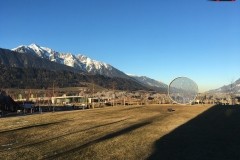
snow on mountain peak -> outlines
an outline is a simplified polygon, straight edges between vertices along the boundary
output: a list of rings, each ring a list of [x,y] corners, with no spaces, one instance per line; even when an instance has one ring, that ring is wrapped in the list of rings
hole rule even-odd
[[[126,74],[129,76],[136,77],[140,77],[140,76],[133,74]]]
[[[12,49],[12,50],[23,53],[29,53],[33,54],[42,58],[45,58],[58,63],[65,64],[65,65],[73,67],[84,70],[91,73],[97,73],[101,74],[102,73],[107,71],[105,70],[112,70],[112,66],[109,65],[103,62],[98,62],[100,61],[93,60],[84,55],[78,54],[79,55],[74,55],[70,53],[65,53],[57,52],[52,49],[46,47],[42,47],[34,43],[33,42],[30,46],[22,45],[16,48]]]
[[[56,52],[56,51],[50,48],[40,46],[34,43],[28,46],[22,45],[16,48],[12,49],[12,50],[17,52],[24,53],[32,54],[39,57],[47,59],[54,62],[59,63],[79,69],[87,72],[93,74],[100,74],[112,77],[116,77],[129,78],[129,75],[130,76],[142,83],[147,84],[151,86],[165,87],[168,86],[161,82],[156,81],[145,76],[139,76],[131,74],[126,75],[126,74],[106,63],[97,61],[98,60],[93,60],[84,55],[80,54],[72,55],[74,54],[68,53]]]
[[[14,51],[18,49],[19,48],[23,48],[27,46],[21,45],[17,47],[12,49]]]
[[[34,43],[31,44],[27,47],[34,48],[39,48],[41,47]]]

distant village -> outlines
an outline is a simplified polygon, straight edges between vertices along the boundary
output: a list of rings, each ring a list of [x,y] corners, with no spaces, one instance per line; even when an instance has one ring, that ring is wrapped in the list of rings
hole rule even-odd
[[[169,98],[168,93],[159,93],[155,91],[146,91],[142,90],[136,91],[122,91],[108,90],[95,92],[91,89],[87,88],[83,88],[78,91],[72,91],[60,92],[52,90],[39,91],[27,90],[17,93],[5,91],[1,90],[0,102],[1,100],[0,109],[0,113],[9,112],[30,113],[44,111],[52,111],[76,109],[91,109],[104,107],[111,106],[120,106],[139,105],[162,104],[177,104]],[[202,105],[207,104],[236,105],[240,104],[240,99],[238,95],[222,94],[217,94],[199,93],[195,99],[191,103],[191,105],[202,104]],[[8,97],[7,103],[4,103],[4,97]],[[9,99],[13,99],[11,104]]]

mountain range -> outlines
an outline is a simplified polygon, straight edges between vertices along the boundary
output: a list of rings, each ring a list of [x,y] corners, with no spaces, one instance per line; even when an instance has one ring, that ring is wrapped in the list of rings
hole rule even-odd
[[[166,92],[168,85],[167,85],[160,81],[149,78],[149,77],[130,74],[126,74],[114,67],[106,63],[97,61],[98,60],[93,60],[88,57],[84,55],[78,54],[66,53],[58,52],[50,48],[46,47],[42,47],[36,44],[32,44],[28,46],[22,45],[17,47],[12,49],[13,50],[0,49],[1,54],[0,55],[0,64],[13,67],[28,67],[43,68],[51,70],[67,70],[73,72],[79,72],[93,74],[98,74],[110,77],[117,77],[129,79],[134,81],[142,85],[155,90],[162,91]],[[231,88],[230,84],[219,88],[208,91],[208,93],[227,93]],[[232,83],[232,87],[235,93],[240,93],[240,79]]]
[[[26,67],[16,67],[8,66],[0,64],[0,74],[1,72],[0,80],[0,84],[1,88],[5,88],[36,89],[48,89],[53,87],[53,83],[56,88],[77,87],[88,87],[91,86],[92,88],[94,83],[94,86],[99,86],[107,90],[109,89],[124,90],[134,91],[141,90],[151,91],[151,89],[140,84],[130,79],[115,77],[112,78],[110,77],[98,74],[90,74],[77,72],[73,72],[64,70],[49,70],[44,68]],[[37,58],[40,59],[42,58]],[[95,87],[98,88],[100,87]]]
[[[40,46],[36,44],[32,44],[28,46],[23,45],[16,47],[11,50],[5,49],[0,49],[0,64],[7,66],[16,67],[25,67],[44,68],[50,70],[65,70],[73,72],[81,73],[96,74],[102,75],[110,77],[116,77],[129,79],[134,81],[142,85],[155,90],[162,91],[166,92],[168,85],[167,85],[160,81],[149,78],[149,77],[130,74],[126,74],[123,72],[106,63],[97,61],[98,60],[93,60],[88,57],[84,55],[58,52],[50,48]],[[223,86],[217,89],[209,90],[208,93],[226,93],[232,89],[236,94],[240,94],[240,78],[231,85],[231,84]]]
[[[31,54],[41,58],[51,60],[49,61],[55,62],[66,65],[85,72],[92,74],[98,74],[105,75],[111,77],[131,78],[126,75],[126,74],[110,65],[103,62],[95,61],[97,60],[92,60],[89,58],[85,56],[80,54],[74,55],[70,53],[65,53],[57,52],[54,50],[46,47],[42,47],[36,44],[32,44],[28,46],[22,45],[16,48],[12,49],[12,51],[23,53]]]
[[[112,66],[106,63],[97,61],[98,60],[93,60],[88,57],[84,55],[78,54],[75,55],[70,53],[66,53],[58,52],[50,48],[44,47],[42,47],[36,44],[32,44],[28,46],[24,45],[19,46],[11,50],[20,53],[25,53],[46,59],[51,61],[54,62],[65,65],[84,72],[92,74],[98,74],[107,76],[112,77],[117,77],[131,79],[145,86],[159,90],[159,89],[162,90],[166,91],[167,89],[167,85],[159,81],[149,78],[145,76],[140,76],[128,75]]]
[[[225,85],[217,89],[214,89],[207,92],[209,93],[228,93],[233,92],[235,94],[240,94],[240,78],[234,82],[230,83],[229,85]]]
[[[7,66],[14,67],[29,67],[40,68],[44,68],[50,70],[65,70],[73,72],[84,72],[83,70],[77,69],[69,66],[63,65],[59,63],[52,62],[48,60],[41,58],[38,57],[34,55],[20,53],[5,49],[0,48],[0,64]]]

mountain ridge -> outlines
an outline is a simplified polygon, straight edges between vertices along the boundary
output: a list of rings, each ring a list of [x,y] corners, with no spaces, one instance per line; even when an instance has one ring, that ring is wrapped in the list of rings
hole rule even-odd
[[[123,72],[106,63],[97,61],[98,60],[93,60],[86,56],[81,54],[74,55],[69,52],[67,53],[58,52],[50,48],[46,47],[42,47],[34,43],[28,46],[24,45],[19,45],[21,46],[12,49],[13,51],[17,51],[17,52],[30,54],[56,62],[65,65],[78,69],[91,74],[96,74],[105,75],[111,77],[115,77],[128,78],[148,87],[153,88],[157,90],[166,90],[167,86],[167,85],[159,81],[159,82],[153,79],[149,78],[145,76],[135,76],[126,74]]]
[[[206,92],[208,93],[221,93],[221,94],[225,93],[229,93],[231,92],[235,94],[240,94],[240,78],[238,79],[234,82],[231,84],[231,83],[227,85],[225,85],[219,88],[215,89],[213,89]]]
[[[79,54],[75,55],[74,55],[70,53],[66,53],[58,52],[50,48],[46,47],[42,47],[36,44],[32,44],[28,46],[24,45],[11,49],[14,51],[21,53],[26,53],[35,55],[42,58],[48,59],[48,60],[63,64],[77,69],[82,70],[88,73],[105,75],[111,77],[131,78],[123,72],[106,63],[97,61],[98,60],[93,60],[84,55]]]
[[[85,72],[82,70],[78,69],[61,64],[57,63],[41,58],[34,55],[28,54],[24,54],[7,49],[0,48],[0,64],[7,66],[14,67],[28,67],[43,68],[51,70],[66,70],[74,72]]]
[[[169,86],[164,83],[160,81],[156,80],[153,79],[146,76],[142,76],[131,74],[127,74],[127,75],[132,77],[144,84],[147,85],[154,87],[168,88],[167,87]]]
[[[83,82],[94,83],[106,89],[112,89],[114,83],[116,90],[128,90],[132,91],[143,90],[150,90],[150,89],[130,79],[115,77],[112,78],[110,77],[98,74],[93,75],[93,74],[84,73],[67,71],[68,70],[49,70],[44,68],[24,67],[17,67],[7,66],[0,64],[0,74],[1,72],[0,80],[0,84],[2,88],[6,88],[39,89],[46,88],[44,89],[51,88],[54,82],[56,87],[64,88],[65,87],[83,87]]]

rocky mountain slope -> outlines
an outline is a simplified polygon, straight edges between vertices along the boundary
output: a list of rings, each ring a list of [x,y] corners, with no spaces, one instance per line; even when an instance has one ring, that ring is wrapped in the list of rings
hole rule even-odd
[[[153,89],[164,91],[167,89],[167,85],[159,81],[149,78],[145,76],[138,76],[128,75],[121,71],[108,64],[94,60],[91,59],[85,56],[80,54],[74,55],[70,53],[64,53],[58,52],[50,48],[44,47],[42,47],[36,44],[32,44],[28,46],[22,45],[11,50],[21,53],[25,53],[33,55],[45,59],[74,68],[80,70],[84,71],[91,74],[96,74],[105,75],[111,77],[118,77],[131,79],[141,84],[151,88]]]
[[[42,47],[36,44],[32,44],[28,46],[22,45],[11,50],[21,53],[25,53],[30,54],[55,62],[78,69],[78,70],[82,70],[88,73],[105,75],[111,77],[131,78],[126,75],[126,74],[110,65],[103,62],[98,62],[100,61],[93,60],[85,56],[80,54],[74,55],[70,53],[62,53],[46,47]]]
[[[150,78],[145,76],[139,76],[131,74],[128,74],[128,76],[132,77],[141,83],[145,85],[151,86],[154,87],[166,88],[169,86],[164,83]]]
[[[40,68],[44,68],[50,70],[65,70],[75,72],[85,72],[82,70],[71,67],[58,63],[53,62],[49,60],[38,57],[34,55],[18,53],[7,49],[4,49],[0,48],[0,64],[7,66],[14,67],[29,67]]]

